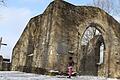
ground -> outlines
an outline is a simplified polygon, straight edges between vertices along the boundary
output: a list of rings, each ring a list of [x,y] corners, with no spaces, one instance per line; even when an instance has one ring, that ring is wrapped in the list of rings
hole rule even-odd
[[[116,79],[112,79],[101,77],[87,76],[79,76],[73,77],[70,79],[65,77],[68,77],[66,76],[52,76],[40,75],[28,73],[26,73],[15,71],[0,71],[0,80],[118,80]]]

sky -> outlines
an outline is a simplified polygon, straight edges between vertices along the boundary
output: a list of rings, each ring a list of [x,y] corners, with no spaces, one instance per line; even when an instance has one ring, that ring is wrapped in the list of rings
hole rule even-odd
[[[6,0],[5,5],[6,6],[0,6],[0,37],[4,38],[3,39],[3,43],[5,43],[8,45],[6,46],[2,46],[0,50],[0,56],[1,54],[4,58],[8,58],[10,59],[12,54],[12,50],[14,47],[16,43],[20,37],[23,31],[27,24],[30,19],[31,18],[37,15],[42,14],[47,7],[50,3],[51,2],[53,1],[51,0]],[[71,3],[75,5],[83,5],[90,4],[92,0],[64,0]],[[119,20],[120,20],[120,18],[116,16],[114,17]]]

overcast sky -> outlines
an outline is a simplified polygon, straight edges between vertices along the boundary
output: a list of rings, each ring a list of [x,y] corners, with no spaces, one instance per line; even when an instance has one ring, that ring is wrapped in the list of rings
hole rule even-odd
[[[7,46],[2,46],[0,51],[0,55],[3,55],[4,58],[11,58],[12,52],[12,50],[18,40],[26,25],[30,19],[31,18],[34,16],[35,16],[44,12],[44,11],[48,5],[52,0],[6,0],[6,6],[8,7],[2,6],[0,6],[0,37],[3,37],[3,43],[7,43]],[[66,1],[76,5],[85,5],[91,3],[91,0],[68,0]],[[116,16],[114,16],[118,19],[120,19]]]

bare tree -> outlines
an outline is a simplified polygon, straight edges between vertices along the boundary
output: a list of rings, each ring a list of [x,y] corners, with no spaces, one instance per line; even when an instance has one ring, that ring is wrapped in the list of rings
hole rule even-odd
[[[115,15],[120,16],[120,0],[93,0],[93,4],[92,5],[100,8],[111,14],[117,14]]]
[[[102,9],[109,13],[113,10],[113,4],[112,0],[93,0],[93,5]]]
[[[5,4],[5,0],[0,0],[0,5],[4,5]]]

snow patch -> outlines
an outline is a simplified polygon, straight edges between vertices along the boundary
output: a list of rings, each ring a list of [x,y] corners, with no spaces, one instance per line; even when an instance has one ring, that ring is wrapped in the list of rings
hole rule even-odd
[[[0,71],[0,80],[116,80],[118,79],[113,79],[102,77],[88,76],[79,76],[73,77],[70,79],[66,77],[68,76],[59,76],[61,75],[55,76],[51,76],[41,75],[29,73],[20,72],[16,71]]]

